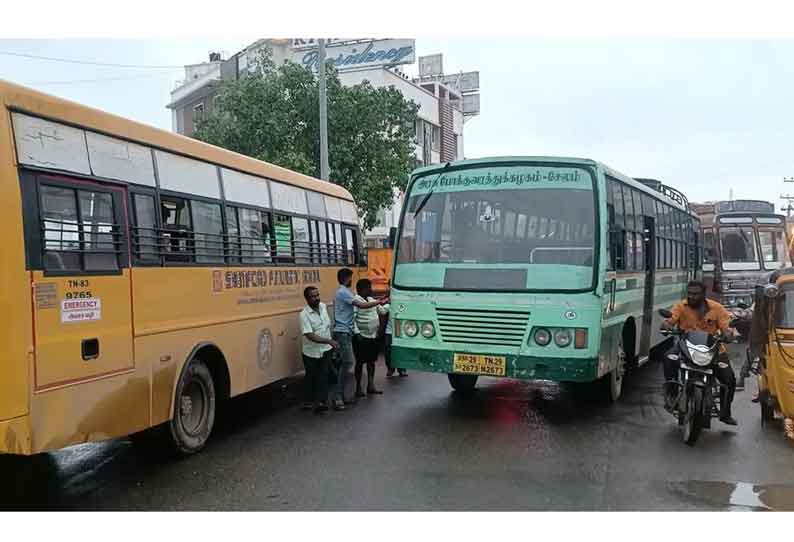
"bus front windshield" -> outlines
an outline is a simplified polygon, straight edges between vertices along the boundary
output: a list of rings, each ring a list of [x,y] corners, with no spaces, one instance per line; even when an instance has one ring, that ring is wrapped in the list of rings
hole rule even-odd
[[[724,270],[728,271],[733,270],[756,270],[760,269],[755,241],[754,228],[750,225],[746,226],[736,226],[728,227],[722,226],[719,233],[722,265]]]
[[[395,286],[484,290],[495,289],[526,290],[584,290],[592,287],[593,267],[596,263],[595,244],[595,210],[592,175],[585,169],[566,167],[515,167],[506,171],[493,169],[468,171],[441,176],[437,181],[430,179],[409,194],[401,226],[395,281]],[[518,179],[514,182],[499,181],[505,179]]]

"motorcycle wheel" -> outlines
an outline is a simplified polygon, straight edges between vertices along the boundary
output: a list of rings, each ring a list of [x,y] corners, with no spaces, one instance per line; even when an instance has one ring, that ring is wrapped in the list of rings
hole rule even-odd
[[[690,446],[696,442],[699,436],[701,428],[701,421],[703,401],[703,389],[695,387],[687,397],[687,408],[684,421],[682,435],[683,441]]]

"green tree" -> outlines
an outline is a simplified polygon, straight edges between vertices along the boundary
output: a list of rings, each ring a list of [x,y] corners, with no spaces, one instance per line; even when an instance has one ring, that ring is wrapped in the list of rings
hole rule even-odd
[[[194,135],[197,139],[312,176],[319,176],[319,84],[310,70],[294,63],[275,66],[267,53],[262,55],[250,75],[221,84],[215,111],[198,121]],[[405,189],[409,174],[415,165],[414,150],[414,127],[418,106],[394,88],[375,88],[367,82],[350,87],[342,86],[334,67],[327,65],[327,83],[330,181],[342,186],[353,194],[363,217],[364,228],[375,226],[377,210],[391,205],[394,188]]]

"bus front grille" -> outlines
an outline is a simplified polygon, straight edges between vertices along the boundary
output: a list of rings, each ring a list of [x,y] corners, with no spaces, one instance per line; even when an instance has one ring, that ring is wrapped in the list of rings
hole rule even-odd
[[[440,335],[443,342],[479,345],[486,345],[520,347],[524,338],[530,313],[526,311],[506,309],[486,309],[442,308],[438,307],[436,313]]]

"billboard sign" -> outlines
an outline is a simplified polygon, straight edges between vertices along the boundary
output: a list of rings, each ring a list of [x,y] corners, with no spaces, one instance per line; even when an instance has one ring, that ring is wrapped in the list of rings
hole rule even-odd
[[[435,54],[433,55],[423,56],[419,58],[419,72],[420,78],[439,76],[443,74],[443,54]]]
[[[462,93],[472,92],[479,90],[479,71],[475,71],[471,72],[464,72],[457,74],[443,76],[443,82],[456,88]]]
[[[480,111],[480,94],[468,94],[463,96],[463,111],[464,115],[470,116],[479,115]]]
[[[326,47],[326,59],[340,71],[367,68],[379,66],[388,66],[404,64],[413,64],[415,60],[415,39],[385,39],[352,43],[348,42],[331,44]],[[316,72],[319,64],[317,47],[314,45],[306,49],[295,49],[293,41],[294,61]]]

